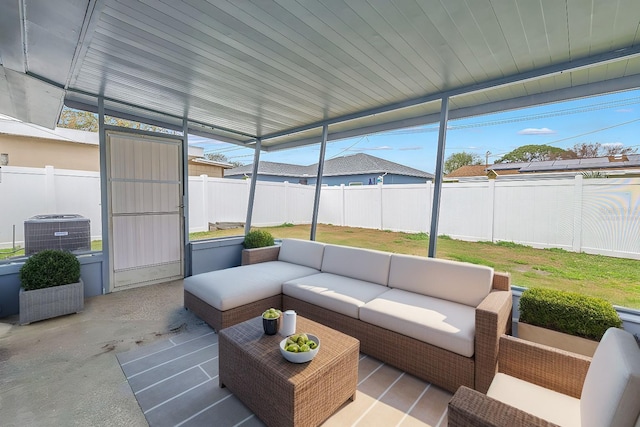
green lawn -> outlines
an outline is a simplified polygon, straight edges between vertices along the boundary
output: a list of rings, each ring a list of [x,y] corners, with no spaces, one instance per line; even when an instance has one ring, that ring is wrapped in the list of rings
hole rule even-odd
[[[499,243],[479,242],[475,243],[455,240],[442,236],[438,240],[436,257],[491,266],[497,271],[506,271],[512,274],[512,284],[524,287],[538,287],[563,289],[604,298],[617,305],[640,309],[640,261],[579,253],[575,253],[557,249],[548,249],[542,250],[506,242]],[[399,253],[427,256],[428,237],[425,233],[414,234],[366,229],[323,225],[318,225],[316,240],[328,243],[375,249]],[[265,227],[277,238],[284,238],[288,237],[308,239],[310,234],[310,225],[298,226],[284,225],[276,227]],[[233,229],[210,232],[191,233],[190,239],[202,239],[244,234],[242,229]],[[101,241],[93,241],[92,249],[101,250]],[[6,252],[12,251],[0,250],[0,260]]]

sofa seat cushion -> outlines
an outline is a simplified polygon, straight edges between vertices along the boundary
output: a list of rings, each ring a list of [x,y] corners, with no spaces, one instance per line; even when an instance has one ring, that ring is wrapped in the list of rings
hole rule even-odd
[[[318,270],[308,267],[281,261],[272,261],[261,263],[236,267],[194,275],[184,279],[184,289],[207,303],[216,309],[222,311],[231,309],[282,293],[282,283],[291,279],[317,273]]]
[[[492,288],[494,270],[490,267],[461,262],[397,254],[393,254],[391,258],[388,286],[463,304],[473,307],[477,307],[489,293]]]
[[[497,373],[488,391],[487,396],[528,413],[555,424],[568,427],[581,427],[580,400],[502,373]]]
[[[473,356],[474,352],[475,320],[475,309],[466,305],[405,291],[398,289],[390,289],[360,308],[360,319],[371,324],[399,333],[467,357]]]
[[[327,273],[319,273],[314,275],[298,278],[284,283],[282,289],[283,294],[293,297],[326,309],[352,317],[357,319],[360,307],[388,290],[388,287],[348,277]]]

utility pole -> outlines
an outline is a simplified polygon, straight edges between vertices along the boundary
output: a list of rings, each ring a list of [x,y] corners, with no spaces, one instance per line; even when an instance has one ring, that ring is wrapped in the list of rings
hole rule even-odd
[[[488,150],[485,155],[486,156],[485,161],[485,168],[488,168],[488,159],[491,154],[490,150],[489,152]]]

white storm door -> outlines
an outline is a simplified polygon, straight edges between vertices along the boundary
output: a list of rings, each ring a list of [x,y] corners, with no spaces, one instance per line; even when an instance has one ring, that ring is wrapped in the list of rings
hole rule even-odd
[[[167,137],[155,137],[111,131],[107,131],[107,146],[109,195],[111,290],[117,290],[163,282],[183,278],[183,241],[181,141]]]

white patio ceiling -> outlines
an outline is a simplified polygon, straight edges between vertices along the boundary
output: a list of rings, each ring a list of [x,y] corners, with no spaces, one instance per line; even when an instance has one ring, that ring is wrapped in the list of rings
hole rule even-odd
[[[262,136],[262,149],[271,150],[321,141],[321,124],[329,123],[329,140],[438,121],[441,96],[450,96],[449,119],[602,93],[640,87],[640,0],[258,0],[252,1],[224,0],[1,0],[0,29],[0,113],[53,128],[63,104],[95,110],[98,96],[104,97],[107,112],[182,127],[182,116],[188,118],[192,132],[245,145]]]

